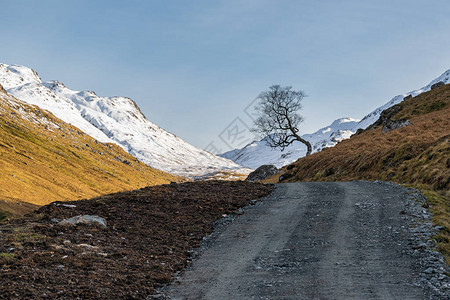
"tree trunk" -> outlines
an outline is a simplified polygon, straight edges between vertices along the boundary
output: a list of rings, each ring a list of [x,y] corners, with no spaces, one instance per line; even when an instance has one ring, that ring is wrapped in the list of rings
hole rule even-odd
[[[307,146],[307,151],[306,156],[309,156],[310,155],[312,151],[312,147],[309,141],[306,140],[297,135],[296,136],[297,140],[301,142]]]

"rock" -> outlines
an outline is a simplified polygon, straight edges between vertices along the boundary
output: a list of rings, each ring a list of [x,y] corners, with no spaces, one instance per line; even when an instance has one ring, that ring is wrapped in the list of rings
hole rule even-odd
[[[82,243],[84,244],[80,244],[76,245],[77,247],[87,249],[85,250],[89,250],[91,251],[99,249],[99,247],[98,246],[94,246],[89,244]]]
[[[101,217],[93,215],[82,215],[84,216],[79,215],[81,216],[77,216],[67,219],[63,220],[58,223],[58,225],[69,225],[74,226],[79,224],[94,225],[98,225],[104,228],[106,228],[107,227],[105,219]]]
[[[411,124],[411,122],[407,119],[401,119],[399,120],[389,120],[383,125],[382,130],[383,133],[389,132],[389,131],[405,127]]]
[[[430,267],[426,269],[425,268],[424,273],[429,274],[430,274],[434,272],[433,268]]]
[[[382,132],[385,133],[390,131],[396,129],[410,125],[411,123],[409,120],[405,119],[396,120],[392,120],[392,118],[403,109],[402,108],[399,104],[393,106],[382,111],[378,120],[366,129],[375,129],[379,127],[380,126],[382,126]]]
[[[406,100],[408,100],[412,98],[412,95],[410,94],[403,98],[404,102]]]
[[[280,170],[273,165],[263,165],[259,167],[255,170],[256,171],[251,172],[246,179],[246,181],[250,181],[252,182],[262,180],[274,175],[280,173]]]
[[[433,90],[433,89],[441,87],[445,85],[445,83],[441,81],[439,82],[438,82],[434,84],[431,86],[431,90]]]
[[[6,91],[0,83],[0,92],[7,93]]]
[[[63,207],[72,208],[76,208],[76,205],[67,204],[63,204],[55,202],[54,205]]]
[[[378,120],[366,129],[374,129],[382,125],[384,125],[388,123],[398,112],[402,110],[402,107],[399,105],[395,105],[382,111]]]
[[[358,128],[360,129],[356,129],[358,130],[352,135],[351,136],[351,137],[356,136],[364,132],[365,130],[366,129]]]
[[[286,173],[282,174],[279,178],[279,182],[281,182],[289,178],[293,177],[293,174],[289,173]]]
[[[415,249],[424,249],[428,246],[426,244],[422,242],[423,243],[421,243],[418,245],[412,248]]]

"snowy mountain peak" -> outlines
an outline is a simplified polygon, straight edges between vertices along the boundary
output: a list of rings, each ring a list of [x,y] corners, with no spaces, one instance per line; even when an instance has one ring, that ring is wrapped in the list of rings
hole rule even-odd
[[[37,73],[30,69],[23,66],[0,64],[0,82],[10,94],[21,100],[50,111],[65,122],[72,124],[101,142],[114,143],[120,146],[126,151],[145,163],[158,169],[179,175],[192,177],[204,175],[218,171],[229,170],[245,172],[250,170],[243,170],[241,166],[227,159],[217,156],[191,145],[174,135],[165,131],[147,119],[133,100],[126,97],[101,97],[90,91],[73,91],[57,80],[42,82]]]
[[[358,129],[365,129],[372,124],[377,121],[382,111],[392,106],[401,102],[405,97],[410,95],[414,97],[424,92],[429,91],[434,84],[441,82],[445,84],[450,83],[450,70],[447,70],[441,75],[422,88],[414,91],[396,96],[384,105],[376,109],[364,117],[362,120],[350,118],[343,118],[335,120],[331,125],[320,129],[312,134],[306,134],[301,137],[310,142],[313,147],[313,153],[328,147],[332,147],[342,140],[350,138]],[[269,148],[264,139],[261,140],[253,142],[240,149],[232,150],[222,154],[220,156],[230,159],[244,166],[255,169],[264,164],[273,164],[280,167],[291,163],[306,155],[306,147],[301,143],[295,142],[288,147],[283,152],[278,149]]]
[[[11,88],[23,85],[29,83],[41,83],[41,80],[37,73],[33,70],[24,66],[0,64],[0,77],[3,78],[2,83],[3,87],[7,90]]]
[[[358,122],[362,120],[353,118],[348,117],[344,117],[346,118],[341,118],[334,121],[329,127],[332,128],[337,128],[342,125],[345,126],[346,123],[354,122]]]

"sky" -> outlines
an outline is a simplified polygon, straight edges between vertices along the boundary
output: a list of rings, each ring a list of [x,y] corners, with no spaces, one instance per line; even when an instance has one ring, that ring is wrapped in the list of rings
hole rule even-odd
[[[223,135],[231,128],[249,129],[253,124],[247,108],[261,92],[276,84],[304,91],[308,96],[303,101],[302,114],[305,120],[300,129],[300,133],[311,133],[341,117],[361,118],[396,95],[422,87],[450,68],[450,0],[329,1],[236,0],[216,1],[154,1],[136,0],[120,1],[0,0],[2,15],[0,22],[0,63],[24,65],[35,70],[43,80],[59,80],[72,90],[91,90],[102,96],[127,96],[135,101],[149,120],[200,148],[207,148],[213,143],[219,153],[241,145],[228,139]]]

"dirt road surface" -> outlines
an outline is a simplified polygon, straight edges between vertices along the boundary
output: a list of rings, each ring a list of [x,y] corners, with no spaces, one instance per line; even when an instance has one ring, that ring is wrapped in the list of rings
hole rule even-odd
[[[221,231],[177,281],[163,293],[171,299],[427,299],[434,298],[429,289],[416,283],[424,268],[411,253],[411,233],[404,221],[404,205],[401,200],[408,196],[404,189],[394,185],[363,182],[346,182],[342,183],[294,183],[280,184],[272,194],[263,201],[250,208]]]

